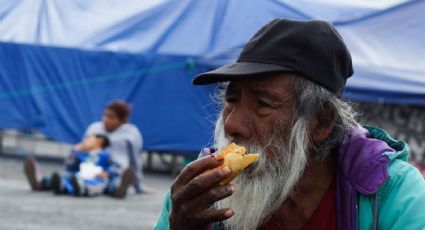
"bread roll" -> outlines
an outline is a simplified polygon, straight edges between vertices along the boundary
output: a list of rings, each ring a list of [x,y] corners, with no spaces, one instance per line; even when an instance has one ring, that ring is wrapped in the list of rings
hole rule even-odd
[[[220,152],[217,154],[223,156],[224,160],[222,167],[228,166],[229,167],[231,171],[231,175],[227,178],[219,183],[221,185],[229,184],[233,179],[237,177],[241,171],[247,167],[251,164],[259,159],[259,154],[245,154],[246,150],[243,146],[239,146],[234,143],[232,143],[226,147]]]

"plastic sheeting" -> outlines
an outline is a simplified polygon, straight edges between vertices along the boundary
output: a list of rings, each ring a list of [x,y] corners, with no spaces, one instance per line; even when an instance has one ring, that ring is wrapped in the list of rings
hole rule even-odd
[[[129,101],[133,106],[131,121],[139,127],[145,138],[145,149],[155,151],[167,151],[187,153],[197,152],[203,145],[207,145],[211,139],[212,127],[217,109],[210,99],[214,86],[198,87],[194,88],[191,84],[193,75],[205,70],[192,68],[191,60],[175,56],[155,56],[135,55],[101,51],[94,52],[60,48],[49,48],[3,43],[0,46],[1,61],[0,70],[0,128],[11,128],[35,127],[52,139],[74,143],[80,140],[86,127],[92,122],[100,119],[106,104],[112,100],[119,99]]]
[[[185,0],[178,1],[164,0],[147,1],[127,0],[124,5],[122,0],[66,1],[34,0],[4,0],[0,7],[0,128],[13,128],[36,127],[50,138],[68,142],[77,142],[89,123],[99,119],[106,103],[113,99],[122,99],[131,102],[134,106],[132,121],[140,128],[145,137],[145,149],[159,151],[195,152],[211,142],[212,125],[218,110],[210,98],[215,86],[194,87],[189,83],[195,74],[234,61],[244,43],[264,24],[275,17],[299,19],[321,18],[334,22],[352,52],[356,75],[349,80],[345,96],[354,99],[395,103],[425,104],[425,31],[422,23],[425,19],[425,1],[411,1],[392,7],[372,4],[368,1],[338,1],[252,0],[213,0],[209,1]]]

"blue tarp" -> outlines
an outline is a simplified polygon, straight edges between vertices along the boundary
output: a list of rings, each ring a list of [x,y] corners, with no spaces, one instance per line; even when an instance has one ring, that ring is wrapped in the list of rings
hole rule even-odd
[[[408,1],[395,6],[387,4],[372,4],[368,1],[347,1],[343,4],[337,1],[219,0],[183,0],[179,1],[165,0],[148,1],[130,0],[95,0],[91,1],[3,0],[0,9],[0,129],[34,127],[53,139],[73,143],[78,141],[89,122],[100,119],[104,106],[113,99],[121,99],[131,102],[134,108],[132,120],[141,130],[145,137],[145,149],[158,151],[197,152],[201,147],[211,143],[212,126],[218,109],[210,97],[214,92],[214,86],[193,87],[190,83],[192,77],[198,73],[234,61],[242,47],[257,29],[273,18],[311,19],[316,18],[330,20],[335,24],[352,52],[356,75],[349,80],[345,97],[366,101],[380,101],[390,103],[402,103],[425,104],[425,28],[422,23],[425,19],[425,1]]]
[[[212,123],[217,110],[216,106],[210,102],[210,94],[215,86],[195,87],[191,85],[192,76],[206,70],[201,68],[194,69],[191,60],[184,57],[162,55],[158,56],[126,54],[107,51],[87,51],[63,48],[49,48],[8,43],[1,43],[0,50],[2,56],[0,94],[0,128],[36,127],[39,131],[56,140],[71,142],[77,142],[81,137],[86,127],[92,122],[101,118],[104,107],[110,100],[119,99],[129,101],[133,104],[132,121],[140,128],[145,138],[145,149],[155,151],[193,152],[209,142],[212,131]]]

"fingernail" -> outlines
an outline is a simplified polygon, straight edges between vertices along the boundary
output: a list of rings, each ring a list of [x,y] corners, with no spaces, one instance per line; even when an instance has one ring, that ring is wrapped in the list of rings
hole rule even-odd
[[[228,217],[234,216],[232,215],[234,214],[233,210],[229,210],[225,212],[225,216]]]
[[[233,193],[235,189],[233,185],[227,185],[226,189],[228,192],[232,192]]]
[[[230,173],[231,171],[229,167],[227,166],[223,168],[222,171],[226,174]]]
[[[224,159],[223,156],[219,155],[214,155],[214,158],[218,161],[222,161]]]

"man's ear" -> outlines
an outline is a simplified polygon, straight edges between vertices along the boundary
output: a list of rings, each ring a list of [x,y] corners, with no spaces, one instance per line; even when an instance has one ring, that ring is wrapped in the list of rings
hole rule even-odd
[[[323,111],[319,112],[321,113],[316,114],[316,116],[313,120],[310,125],[311,135],[311,140],[315,143],[320,143],[326,140],[330,135],[332,131],[335,124],[335,116],[334,111],[328,103],[326,103],[323,107]]]

